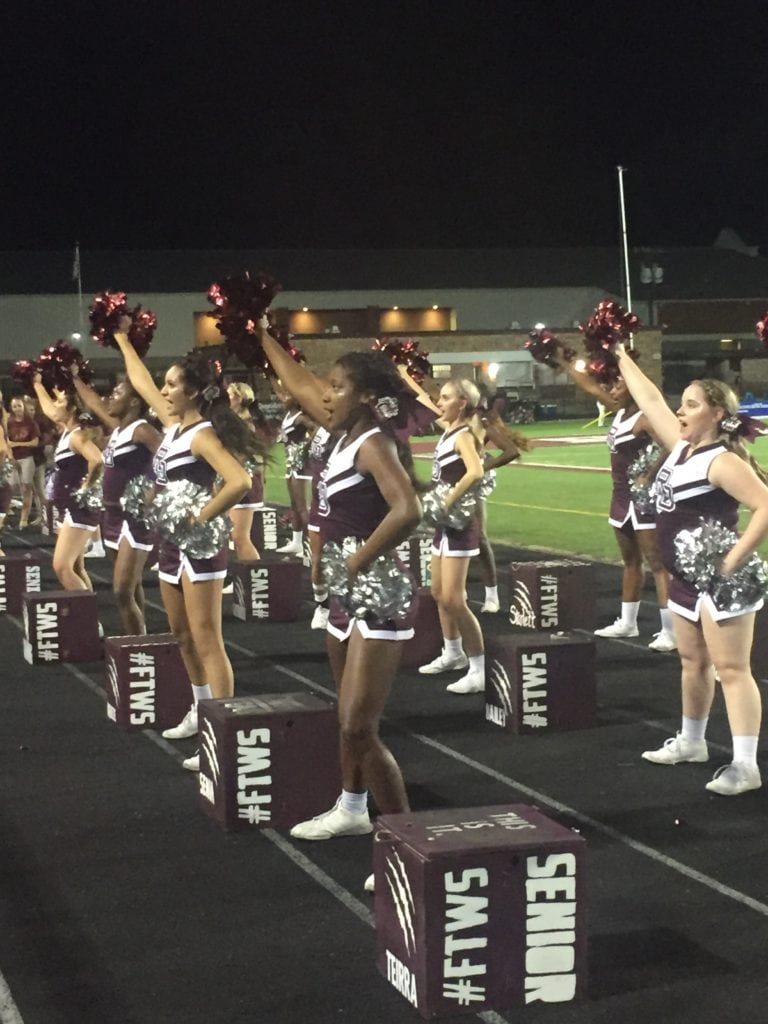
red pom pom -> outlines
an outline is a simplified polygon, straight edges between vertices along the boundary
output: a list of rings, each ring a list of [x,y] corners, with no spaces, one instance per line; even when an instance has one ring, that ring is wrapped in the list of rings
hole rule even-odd
[[[105,291],[96,295],[92,304],[89,308],[89,316],[91,324],[91,337],[93,341],[102,346],[107,347],[118,348],[114,339],[114,333],[119,327],[121,317],[127,314],[127,294],[123,292],[115,292]]]
[[[19,360],[14,365],[12,376],[13,380],[18,384],[27,395],[35,396],[33,378],[38,371],[38,367],[36,362],[28,360]]]
[[[79,376],[86,384],[90,382],[92,374],[90,367],[80,351],[62,340],[44,350],[38,357],[36,368],[42,375],[42,383],[49,391],[54,389],[69,392],[74,391],[74,384],[71,371],[71,367],[76,363],[79,368]]]
[[[606,299],[600,302],[592,315],[580,328],[584,336],[584,342],[588,357],[587,371],[602,384],[613,385],[620,375],[615,354],[616,345],[629,339],[631,334],[639,330],[642,324],[636,314],[627,311],[613,300]]]
[[[756,324],[756,332],[757,336],[765,348],[768,348],[768,310]]]
[[[534,360],[555,369],[560,369],[558,356],[568,362],[572,361],[576,353],[571,347],[565,346],[557,336],[547,330],[534,330],[529,333],[529,339],[524,343],[524,347],[528,350]]]
[[[129,340],[136,350],[141,359],[145,358],[151,344],[157,324],[157,317],[151,310],[143,310],[139,305],[129,312],[132,321],[127,333]]]
[[[382,341],[377,339],[371,349],[381,352],[389,358],[397,365],[404,365],[410,375],[417,383],[421,383],[425,377],[432,376],[432,368],[428,358],[429,353],[419,351],[419,341],[411,339],[400,339],[393,338]]]
[[[265,374],[271,371],[256,333],[256,327],[259,321],[267,312],[273,300],[281,289],[279,282],[268,273],[261,271],[252,274],[247,270],[239,275],[226,277],[210,286],[206,297],[217,308],[207,314],[217,320],[217,329],[223,336],[228,353],[236,357],[243,365],[253,368],[259,367]]]

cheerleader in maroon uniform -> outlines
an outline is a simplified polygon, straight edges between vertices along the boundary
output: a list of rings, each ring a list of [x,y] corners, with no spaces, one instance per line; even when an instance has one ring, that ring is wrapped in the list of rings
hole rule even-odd
[[[124,325],[114,336],[123,355],[131,384],[157,415],[166,430],[154,459],[154,471],[159,487],[176,480],[188,480],[210,491],[212,496],[195,518],[202,523],[230,509],[248,490],[251,480],[232,452],[248,456],[257,449],[253,433],[232,413],[218,366],[202,351],[194,351],[176,362],[167,371],[161,392],[129,340]],[[171,541],[163,538],[159,546],[159,574],[161,595],[172,632],[177,640],[193,689],[194,704],[180,725],[163,733],[168,738],[184,738],[197,733],[197,700],[232,696],[234,689],[232,667],[225,650],[222,632],[222,587],[226,572],[228,551],[226,544],[213,557],[201,559],[189,556]],[[184,761],[184,768],[199,771],[198,754]],[[221,486],[212,494],[216,474],[222,478]]]
[[[662,556],[671,576],[669,602],[682,670],[682,729],[659,749],[644,752],[644,759],[664,765],[709,760],[705,734],[715,690],[715,670],[723,690],[733,744],[732,763],[719,770],[705,788],[720,795],[737,795],[761,786],[756,756],[761,716],[760,694],[750,669],[750,657],[756,612],[763,602],[735,611],[718,609],[709,595],[702,593],[680,576],[675,559],[675,537],[681,530],[695,528],[703,516],[736,531],[740,504],[752,511],[747,527],[721,562],[720,571],[726,577],[744,564],[768,534],[768,491],[765,474],[748,455],[741,440],[746,424],[738,414],[738,398],[728,386],[717,380],[695,380],[685,389],[677,415],[668,407],[661,393],[620,347],[618,364],[631,394],[647,418],[654,433],[669,453],[656,478],[657,525]]]
[[[37,373],[34,379],[34,387],[41,410],[61,431],[54,453],[54,471],[52,481],[52,501],[59,515],[60,523],[53,555],[53,569],[63,589],[72,591],[93,589],[85,568],[84,555],[87,544],[99,527],[100,513],[80,506],[73,494],[82,486],[89,487],[95,483],[102,471],[103,465],[101,451],[80,425],[80,412],[74,392],[57,392],[54,400],[42,384],[41,374]]]
[[[284,443],[286,456],[286,468],[285,475],[291,507],[292,539],[276,550],[281,553],[299,555],[303,554],[303,532],[307,525],[308,517],[306,492],[307,484],[311,479],[311,474],[307,464],[307,455],[310,433],[316,426],[291,395],[284,392],[279,383],[273,382],[273,388],[285,407],[285,414],[282,421],[278,439]]]
[[[656,535],[656,515],[652,512],[642,512],[636,508],[631,495],[628,469],[653,440],[646,417],[638,407],[623,380],[619,378],[608,391],[585,372],[581,372],[561,357],[559,365],[583,391],[601,400],[614,415],[612,425],[607,437],[611,460],[612,490],[609,524],[613,527],[623,564],[621,615],[611,624],[595,631],[596,635],[606,637],[634,637],[639,635],[637,622],[645,576],[644,561],[653,573],[661,624],[661,628],[648,645],[650,649],[662,652],[674,651],[676,645],[668,603],[668,574],[660,557]]]
[[[248,461],[252,463],[251,476],[251,487],[244,497],[228,511],[232,524],[232,539],[237,559],[241,561],[254,561],[260,559],[260,554],[250,538],[255,509],[263,507],[264,497],[264,455],[255,455]],[[244,422],[248,429],[257,434],[257,425],[255,418],[259,413],[253,390],[246,382],[232,382],[226,387],[232,411]]]
[[[312,477],[311,490],[312,495],[307,526],[311,558],[311,579],[315,607],[310,629],[325,630],[328,624],[329,610],[329,593],[322,574],[322,550],[321,529],[322,521],[319,511],[319,483],[332,447],[332,435],[325,427],[317,426],[310,441],[307,460],[307,468]]]
[[[4,427],[4,411],[0,395],[0,532],[2,531],[12,498],[12,483],[14,475],[13,462]],[[4,551],[0,547],[0,557],[4,556]]]
[[[323,543],[354,537],[362,543],[346,563],[350,579],[407,538],[420,519],[420,508],[409,463],[410,452],[399,448],[378,417],[397,408],[397,402],[410,400],[388,358],[377,352],[356,352],[343,355],[331,370],[327,387],[300,365],[262,329],[261,337],[266,355],[283,382],[308,413],[335,435],[335,444],[329,456],[319,488],[320,535]],[[402,641],[414,634],[409,620],[380,620],[370,613],[364,618],[352,618],[333,597],[328,624],[327,647],[338,693],[343,791],[333,809],[290,830],[295,839],[322,840],[338,836],[370,833],[371,827],[367,807],[367,788],[371,791],[380,813],[403,813],[409,808],[400,768],[379,737],[379,723],[400,660]]]
[[[447,687],[449,692],[464,694],[483,691],[485,684],[484,643],[481,628],[467,601],[466,585],[470,558],[479,554],[480,527],[476,513],[462,529],[439,527],[433,538],[431,570],[431,590],[437,604],[443,637],[443,649],[436,659],[418,670],[423,674],[436,674],[467,668],[467,673]],[[482,479],[483,469],[480,458],[478,437],[483,431],[478,414],[480,391],[472,381],[456,380],[443,384],[436,404],[446,430],[435,447],[432,480],[452,485],[445,503],[447,510]]]
[[[78,395],[104,426],[113,430],[102,452],[104,465],[102,533],[103,545],[114,553],[113,590],[125,635],[142,635],[146,633],[142,572],[147,558],[154,545],[154,537],[145,525],[122,509],[121,499],[130,480],[151,474],[152,458],[161,441],[160,433],[144,419],[148,408],[126,379],[117,383],[106,402],[89,386],[80,379],[75,365],[73,369],[73,377]]]

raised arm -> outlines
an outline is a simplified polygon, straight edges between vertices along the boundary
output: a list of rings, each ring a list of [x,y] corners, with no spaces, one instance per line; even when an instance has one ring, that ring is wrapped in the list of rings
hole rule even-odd
[[[670,450],[680,438],[680,426],[677,416],[669,407],[661,391],[643,372],[636,363],[627,353],[622,344],[616,349],[621,375],[633,399],[645,416],[650,430],[665,449]]]
[[[92,412],[108,429],[113,430],[119,425],[117,420],[109,414],[106,403],[91,386],[87,384],[80,378],[77,364],[72,365],[72,376],[77,393],[84,406]]]
[[[160,422],[166,427],[173,425],[176,421],[168,412],[167,405],[155,383],[151,374],[128,339],[127,330],[129,321],[124,317],[119,331],[114,332],[115,340],[123,356],[128,377],[133,388],[153,410]]]
[[[55,416],[57,409],[56,405],[47,390],[42,383],[42,377],[40,373],[36,373],[33,378],[33,385],[40,408],[44,415],[55,422]]]
[[[619,408],[619,404],[611,397],[609,391],[584,370],[578,370],[573,363],[566,359],[560,351],[556,356],[557,368],[566,373],[579,389],[590,395],[603,404],[609,411],[614,412]]]
[[[298,363],[275,341],[264,327],[259,325],[259,336],[265,353],[272,367],[286,389],[313,420],[319,423],[326,423],[327,414],[323,406],[322,397],[326,387],[314,374]]]

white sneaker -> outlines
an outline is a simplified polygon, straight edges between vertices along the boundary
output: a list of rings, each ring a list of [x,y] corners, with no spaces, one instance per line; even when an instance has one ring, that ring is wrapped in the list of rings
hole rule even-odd
[[[594,631],[594,635],[612,638],[636,637],[640,634],[637,626],[632,626],[624,622],[621,618],[617,618],[614,623],[606,627]]]
[[[98,544],[92,544],[90,548],[85,553],[85,558],[96,558],[94,557],[102,558],[106,557],[106,552],[103,545],[100,541]]]
[[[447,685],[446,690],[451,693],[466,694],[483,692],[485,688],[485,684],[484,673],[471,670],[458,680],[452,683]]]
[[[375,893],[375,879],[374,874],[370,874],[366,879],[364,883],[364,891],[370,893]]]
[[[738,795],[742,793],[760,788],[762,784],[760,772],[756,766],[748,765],[742,762],[733,762],[730,764],[722,767],[717,770],[713,778],[705,787],[708,791],[727,796]]]
[[[329,616],[329,608],[318,605],[315,608],[310,627],[313,630],[326,630]]]
[[[227,583],[222,587],[222,595],[233,595],[233,581],[231,581]]]
[[[466,655],[463,651],[456,655],[449,655],[444,649],[439,656],[431,662],[418,668],[419,673],[428,675],[444,673],[450,671],[462,670],[468,666],[468,659]]]
[[[486,599],[480,609],[481,614],[482,613],[494,614],[500,612],[500,604],[498,600],[492,599]]]
[[[684,738],[679,731],[674,738],[667,739],[660,749],[642,752],[642,758],[657,764],[676,764],[682,762],[689,762],[700,763],[708,760],[708,748],[705,740],[692,741]]]
[[[663,631],[654,634],[653,640],[648,644],[649,649],[661,652],[670,652],[677,649],[677,645],[674,636],[670,633]]]
[[[197,706],[193,704],[182,720],[177,726],[167,729],[162,732],[162,736],[167,739],[184,739],[192,737],[198,733],[198,719]]]
[[[184,769],[193,772],[200,772],[200,762],[199,751],[190,757],[183,760],[182,765]]]
[[[303,545],[297,545],[292,541],[291,541],[284,545],[275,549],[276,553],[296,555],[303,555]]]
[[[371,833],[373,828],[367,810],[361,814],[352,813],[342,807],[339,799],[332,809],[309,820],[297,824],[290,831],[290,835],[294,838],[308,840],[324,840],[339,836],[362,835]]]

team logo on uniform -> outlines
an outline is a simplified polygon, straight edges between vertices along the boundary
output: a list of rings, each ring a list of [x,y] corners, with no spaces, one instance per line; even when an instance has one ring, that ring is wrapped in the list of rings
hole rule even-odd
[[[666,512],[670,512],[674,510],[676,504],[673,490],[669,483],[672,470],[670,467],[663,466],[655,478],[654,485],[657,511]]]

